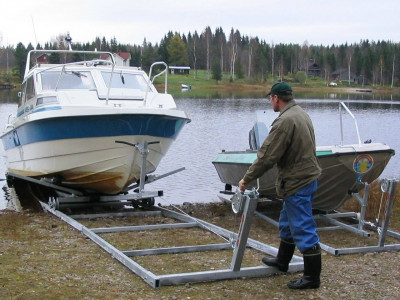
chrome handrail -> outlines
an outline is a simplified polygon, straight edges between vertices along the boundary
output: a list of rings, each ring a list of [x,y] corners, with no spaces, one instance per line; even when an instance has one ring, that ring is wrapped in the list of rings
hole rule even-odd
[[[151,65],[149,73],[149,78],[145,96],[144,101],[144,105],[146,105],[147,97],[148,93],[150,89],[150,85],[153,84],[154,80],[158,77],[165,73],[165,84],[164,93],[167,94],[167,78],[168,74],[167,69],[168,71],[168,65],[164,62],[155,62]],[[165,67],[166,68],[159,73],[155,75],[154,76],[152,80],[151,81],[151,76],[153,68],[153,67],[157,65],[164,65]]]
[[[112,64],[112,68],[110,76],[109,84],[107,92],[106,101],[106,105],[108,105],[109,98],[112,82],[113,75],[115,66],[115,64]]]
[[[99,55],[104,54],[109,56],[112,64],[115,65],[115,61],[113,56],[111,52],[101,51],[91,51],[71,50],[32,50],[28,52],[26,64],[24,77],[26,77],[30,69],[30,65],[31,55],[33,53],[53,53],[82,54],[86,54]]]
[[[65,69],[65,65],[63,65],[59,76],[57,82],[55,89],[56,92],[58,89],[59,84],[61,80],[62,74],[63,74]]]
[[[341,144],[343,147],[344,143],[343,131],[342,116],[342,107],[346,110],[353,119],[355,124],[358,140],[358,144],[360,145],[362,144],[358,127],[357,121],[354,115],[353,114],[345,104],[344,102],[340,102],[339,105],[340,122],[341,136]]]
[[[30,69],[30,61],[32,53],[65,53],[72,54],[70,53],[79,54],[83,54],[100,55],[104,54],[110,56],[110,63],[112,67],[109,84],[107,93],[106,102],[106,106],[108,103],[110,92],[113,74],[115,66],[115,62],[113,54],[111,52],[101,51],[91,51],[69,50],[31,50],[28,54],[27,59],[24,78],[27,75]],[[55,90],[57,90],[62,74],[64,71],[66,66],[71,65],[80,64],[84,64],[100,62],[104,62],[107,60],[95,59],[97,60],[89,61],[74,62],[72,63],[59,64],[56,66],[52,66],[47,69],[42,71],[46,71],[53,68],[57,68],[62,65],[62,70],[61,70]]]

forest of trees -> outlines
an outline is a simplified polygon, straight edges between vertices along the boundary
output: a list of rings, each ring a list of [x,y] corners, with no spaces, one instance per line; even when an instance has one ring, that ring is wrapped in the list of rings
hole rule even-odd
[[[269,43],[256,37],[241,34],[238,30],[231,29],[230,33],[226,33],[219,27],[213,33],[210,27],[206,27],[200,34],[196,31],[192,33],[184,34],[169,32],[157,44],[148,43],[145,39],[141,45],[119,44],[114,36],[109,42],[104,38],[96,37],[93,42],[81,43],[73,43],[73,50],[93,50],[117,52],[131,52],[131,65],[141,67],[146,70],[155,61],[164,61],[169,65],[189,65],[195,77],[197,69],[207,70],[211,80],[211,70],[219,66],[221,71],[230,75],[230,80],[234,81],[238,78],[244,78],[251,82],[263,82],[269,77],[280,79],[289,78],[294,78],[298,72],[309,74],[309,67],[314,64],[320,69],[318,76],[329,82],[335,72],[341,71],[346,75],[342,80],[348,80],[356,78],[358,84],[400,86],[400,43],[389,41],[376,41],[362,40],[357,44],[347,44],[326,46],[320,45],[309,45],[307,41],[302,44],[277,44]],[[30,50],[34,48],[32,44],[26,46],[19,42],[16,46],[0,47],[0,81],[9,81],[11,77],[16,78],[23,76],[26,54]],[[36,49],[59,49],[65,47],[64,36],[60,34],[56,39],[43,45],[36,45]],[[11,74],[5,70],[12,70]]]

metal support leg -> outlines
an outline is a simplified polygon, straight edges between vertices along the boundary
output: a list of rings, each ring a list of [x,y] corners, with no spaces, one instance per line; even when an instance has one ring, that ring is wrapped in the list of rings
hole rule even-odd
[[[365,223],[365,219],[366,211],[368,203],[369,196],[370,186],[368,183],[364,183],[364,193],[363,198],[360,198],[359,194],[357,192],[357,196],[356,199],[360,202],[361,206],[359,222],[358,226],[359,230],[363,230]]]
[[[389,198],[387,202],[384,221],[383,222],[379,238],[378,246],[383,247],[385,243],[386,235],[387,232],[392,209],[394,202],[396,186],[397,183],[396,180],[389,180],[389,184],[388,188]]]
[[[234,271],[239,271],[241,266],[250,230],[252,222],[253,216],[257,206],[258,198],[253,192],[248,195],[244,196],[244,208],[238,233],[237,240],[235,244],[235,248],[231,263],[231,269]]]
[[[141,193],[144,189],[146,171],[146,162],[147,156],[149,152],[148,148],[148,144],[146,140],[142,146],[141,144],[135,145],[136,149],[138,149],[142,156],[142,161],[140,177],[139,188],[139,193]]]
[[[122,141],[116,141],[116,143],[120,143],[132,146],[136,148],[140,153],[142,157],[142,161],[140,177],[139,192],[140,193],[144,190],[146,171],[146,166],[147,156],[149,152],[148,145],[160,143],[159,141],[148,142],[146,141],[145,140],[143,144],[133,144],[128,142]]]

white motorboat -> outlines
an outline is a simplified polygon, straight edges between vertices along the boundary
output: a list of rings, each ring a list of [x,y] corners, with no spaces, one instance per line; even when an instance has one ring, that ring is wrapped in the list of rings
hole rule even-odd
[[[360,137],[358,130],[358,126],[354,116],[344,103],[339,103],[339,111],[344,107],[354,120],[358,136],[358,143],[352,144],[343,144],[343,139],[340,145],[324,146],[316,146],[316,153],[322,168],[322,173],[319,179],[318,190],[314,198],[313,204],[313,208],[324,211],[331,211],[337,209],[347,200],[351,197],[351,193],[361,191],[364,187],[364,183],[370,183],[379,177],[391,158],[396,152],[384,143],[362,143]],[[262,144],[268,133],[267,126],[258,118],[250,133],[250,150],[242,151],[225,151],[218,153],[213,162],[221,181],[226,184],[225,190],[229,191],[234,186],[241,180],[249,167],[257,157],[257,150]],[[256,182],[251,182],[249,188],[257,187],[261,196],[264,196],[270,199],[277,199],[275,187],[275,183],[278,172],[276,166],[268,171]],[[258,116],[263,115],[263,111],[257,112]],[[341,125],[341,132],[343,138],[343,129]]]
[[[181,89],[184,90],[191,90],[192,86],[191,85],[181,84]]]
[[[32,50],[28,54],[24,79],[16,117],[10,116],[4,132],[1,136],[7,159],[6,167],[8,172],[22,176],[53,179],[60,185],[90,193],[111,194],[121,193],[130,185],[139,180],[142,164],[142,157],[146,157],[145,174],[154,172],[163,157],[185,124],[191,122],[185,112],[178,110],[172,96],[167,93],[167,64],[160,62],[153,64],[148,75],[140,68],[116,66],[111,52],[59,50]],[[43,54],[58,56],[66,60],[73,57],[81,57],[80,61],[61,64],[36,64],[30,69],[31,60]],[[154,77],[165,74],[165,93],[159,93],[153,85]],[[151,79],[152,67],[161,65],[165,69]],[[139,145],[145,145],[149,152],[142,156]],[[101,59],[105,54],[110,59]]]

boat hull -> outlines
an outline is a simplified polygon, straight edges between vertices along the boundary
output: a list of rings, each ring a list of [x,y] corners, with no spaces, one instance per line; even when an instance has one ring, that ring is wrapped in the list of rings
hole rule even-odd
[[[146,157],[146,174],[154,171],[187,120],[163,115],[112,115],[83,116],[51,118],[28,122],[4,135],[2,138],[7,158],[7,170],[18,175],[40,178],[45,177],[51,178],[56,177],[62,185],[82,190],[103,194],[116,194],[121,192],[128,186],[140,178],[142,156],[136,147],[116,142],[121,141],[132,144],[140,144],[154,142],[148,146],[149,151]]]
[[[364,186],[362,182],[370,183],[379,177],[389,161],[394,154],[394,150],[382,144],[382,148],[377,145],[372,145],[370,150],[364,149],[364,151],[354,151],[354,146],[348,147],[346,152],[342,146],[339,152],[331,151],[334,149],[317,151],[317,155],[322,168],[322,173],[319,179],[319,186],[313,202],[313,208],[325,211],[330,211],[338,208],[347,200],[351,197],[350,191],[356,192],[362,190]],[[236,186],[243,177],[249,167],[256,158],[256,151],[242,151],[240,152],[225,152],[219,153],[213,163],[222,182],[231,185]],[[275,181],[279,170],[275,167],[265,173],[259,180],[259,191],[260,195],[273,199],[278,198],[275,187]],[[251,182],[249,188],[257,187],[257,182]]]

